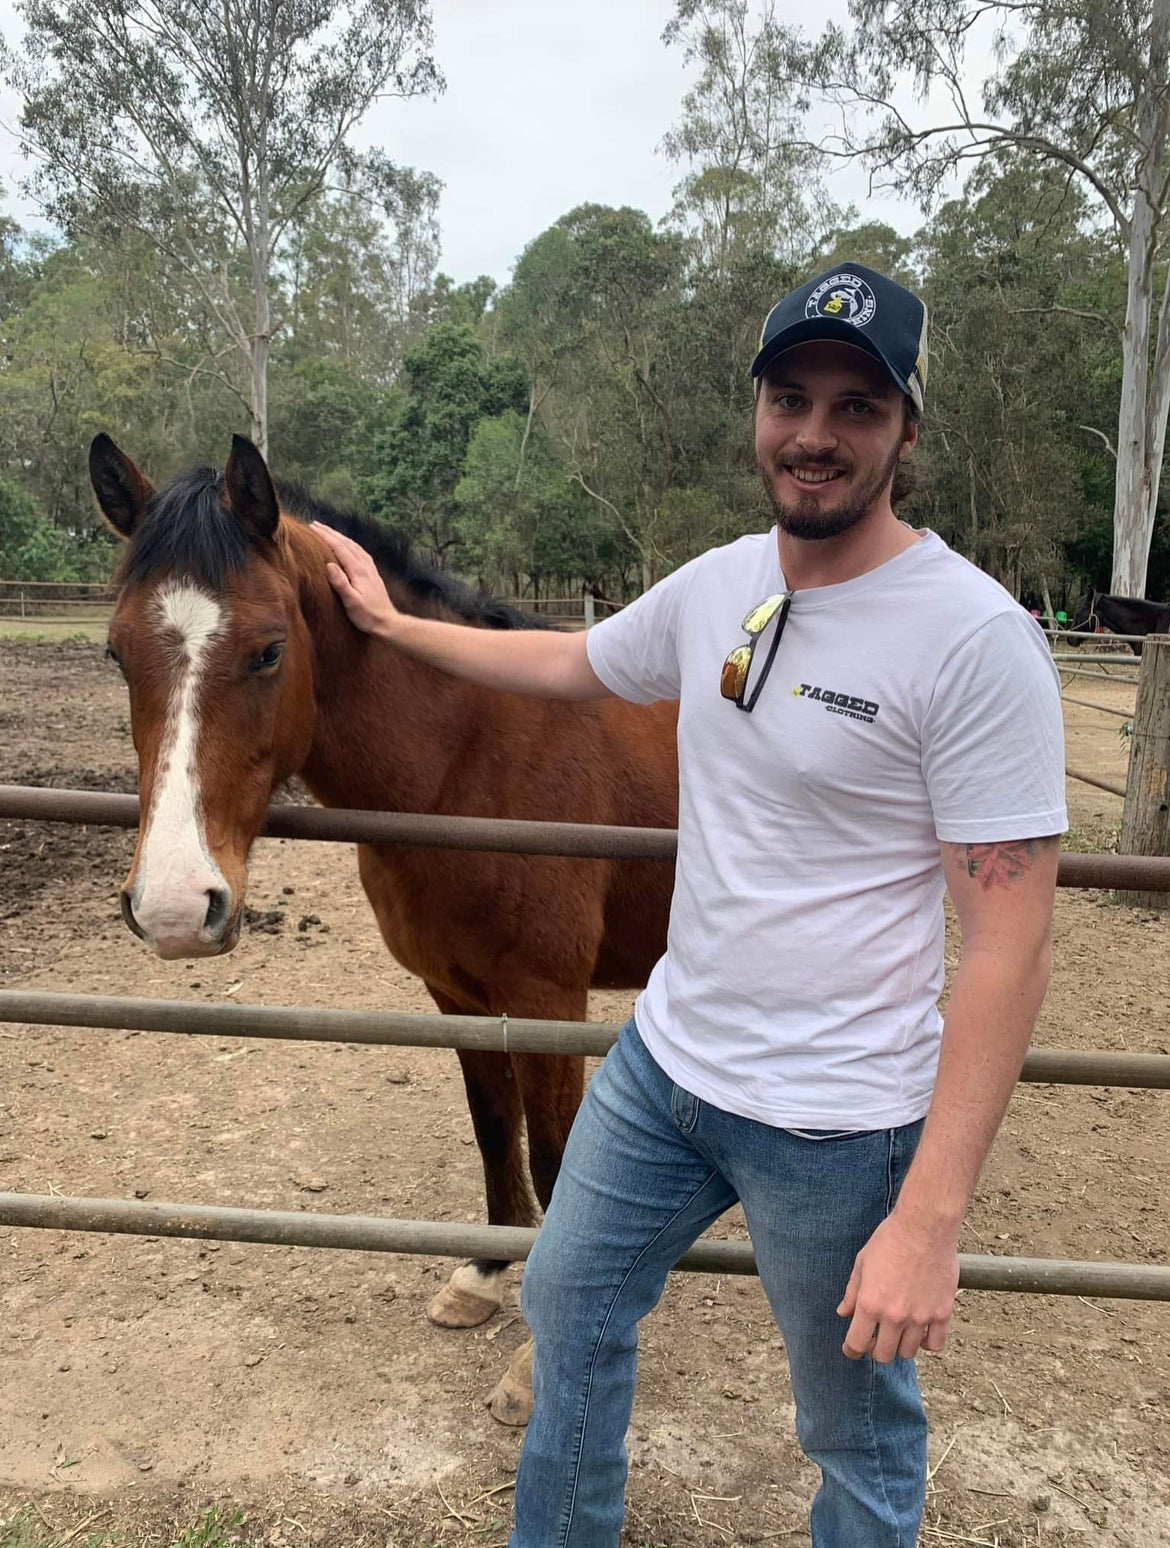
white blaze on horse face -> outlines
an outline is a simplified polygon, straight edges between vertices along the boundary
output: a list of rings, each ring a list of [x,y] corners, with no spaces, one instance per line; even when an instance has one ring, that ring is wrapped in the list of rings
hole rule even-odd
[[[157,624],[159,648],[173,660],[174,676],[166,722],[158,754],[149,814],[143,814],[144,835],[131,904],[135,920],[162,957],[180,956],[213,946],[215,933],[204,929],[212,890],[228,890],[223,875],[208,852],[201,801],[197,757],[201,693],[209,651],[226,622],[223,606],[208,594],[188,582],[171,582],[162,588],[152,604]]]

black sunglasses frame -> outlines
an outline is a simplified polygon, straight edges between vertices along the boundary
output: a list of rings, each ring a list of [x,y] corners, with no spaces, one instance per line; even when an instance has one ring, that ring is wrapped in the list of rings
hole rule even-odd
[[[732,702],[744,713],[751,713],[759,699],[771,670],[790,610],[793,594],[789,592],[780,606],[775,629],[761,673],[753,688],[750,699],[745,701],[744,696],[751,674],[751,669],[757,645],[765,630],[750,637],[748,662],[744,674],[744,687]]]

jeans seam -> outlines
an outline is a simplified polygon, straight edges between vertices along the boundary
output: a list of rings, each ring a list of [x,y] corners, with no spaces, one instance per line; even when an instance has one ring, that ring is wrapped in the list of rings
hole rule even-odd
[[[884,1212],[887,1217],[891,1213],[894,1199],[894,1158],[897,1130],[892,1128],[888,1133],[887,1162],[887,1188],[885,1208]]]
[[[867,1419],[871,1446],[883,1500],[893,1526],[898,1545],[902,1543],[902,1527],[897,1513],[892,1506],[887,1489],[880,1447],[878,1445],[873,1416],[873,1404],[876,1385],[876,1363],[873,1356],[869,1354],[869,1378],[867,1398]],[[897,1130],[891,1128],[888,1132],[887,1159],[887,1192],[885,1213],[888,1218],[893,1203],[894,1183],[894,1158]]]
[[[702,1183],[643,1247],[631,1264],[613,1294],[597,1333],[590,1359],[588,1379],[575,1438],[571,1488],[564,1522],[559,1538],[559,1548],[565,1548],[571,1531],[582,1462],[584,1434],[587,1425],[597,1356],[615,1306],[630,1278],[655,1243],[686,1210],[691,1207],[702,1192],[719,1173],[713,1167]]]

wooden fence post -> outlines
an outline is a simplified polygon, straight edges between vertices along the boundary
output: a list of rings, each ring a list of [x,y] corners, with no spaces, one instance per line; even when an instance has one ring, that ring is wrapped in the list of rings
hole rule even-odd
[[[1120,842],[1121,854],[1152,856],[1170,856],[1170,635],[1150,635],[1144,640]],[[1166,909],[1170,904],[1170,895],[1145,892],[1117,892],[1118,901],[1149,909]]]

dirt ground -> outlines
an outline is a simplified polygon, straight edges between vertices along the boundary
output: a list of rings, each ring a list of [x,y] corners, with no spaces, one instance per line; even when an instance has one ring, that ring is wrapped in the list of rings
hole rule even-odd
[[[0,1505],[35,1500],[56,1520],[80,1521],[100,1503],[106,1523],[145,1530],[205,1501],[240,1501],[258,1522],[256,1543],[407,1547],[505,1543],[520,1434],[496,1426],[481,1404],[522,1336],[513,1275],[505,1313],[482,1329],[451,1334],[428,1324],[423,1307],[452,1265],[427,1259],[5,1229],[0,1232]],[[0,1025],[0,1188],[471,1221],[483,1218],[480,1169],[454,1054]],[[1145,1547],[1170,1543],[1170,1308],[1153,1304],[964,1292],[946,1352],[922,1362],[935,1468],[923,1541]],[[349,847],[262,840],[253,859],[250,927],[231,957],[188,965],[151,958],[123,927],[116,902],[132,839],[115,830],[0,822],[0,985],[87,993],[430,1010],[424,990],[382,950]],[[815,1479],[795,1445],[784,1353],[757,1282],[678,1274],[644,1331],[639,1393],[631,1432],[630,1545],[801,1544]],[[976,1252],[1167,1263],[1170,1109],[1165,1093],[1030,1085],[1019,1088],[971,1211],[962,1246]],[[0,641],[0,781],[133,790],[135,765],[122,682],[94,644]],[[1123,910],[1102,894],[1062,891],[1057,905],[1055,978],[1036,1034],[1039,1046],[1170,1052],[1170,916]],[[1069,763],[1121,782],[1126,758],[1120,718],[1069,708]],[[1071,784],[1073,847],[1108,848],[1121,815],[1115,796]],[[1084,681],[1073,696],[1127,708],[1134,690]],[[633,996],[596,995],[590,1014],[606,1021],[625,1014]],[[737,1215],[717,1229],[742,1234]]]

